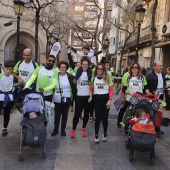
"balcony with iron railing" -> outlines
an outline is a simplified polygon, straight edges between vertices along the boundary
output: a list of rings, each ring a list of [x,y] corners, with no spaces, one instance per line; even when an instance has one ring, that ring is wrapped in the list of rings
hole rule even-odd
[[[141,29],[141,33],[139,39],[139,44],[146,42],[152,41],[151,28],[150,24],[149,26],[145,27],[146,28]],[[137,32],[135,32],[129,39],[127,43],[126,47],[132,47],[136,45]]]

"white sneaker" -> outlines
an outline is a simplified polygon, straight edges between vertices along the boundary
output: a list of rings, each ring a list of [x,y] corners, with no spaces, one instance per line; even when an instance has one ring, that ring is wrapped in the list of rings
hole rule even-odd
[[[106,136],[108,135],[104,136],[104,133],[102,136],[102,141],[105,142],[106,142],[107,138]]]
[[[94,143],[99,143],[99,139],[97,138],[95,138]]]

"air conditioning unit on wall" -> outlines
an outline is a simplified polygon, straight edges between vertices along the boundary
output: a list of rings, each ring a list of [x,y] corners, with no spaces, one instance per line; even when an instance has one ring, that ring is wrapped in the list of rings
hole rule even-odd
[[[163,32],[162,36],[170,36],[170,22],[166,23],[164,26],[163,24],[162,30],[162,34]]]

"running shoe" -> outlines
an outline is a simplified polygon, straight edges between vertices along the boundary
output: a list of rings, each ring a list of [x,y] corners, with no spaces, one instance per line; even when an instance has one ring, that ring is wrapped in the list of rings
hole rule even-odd
[[[122,130],[122,126],[120,125],[116,125],[116,128],[121,131]]]
[[[94,143],[99,143],[99,139],[97,138],[95,138]]]
[[[102,134],[102,141],[105,142],[106,142],[107,138],[107,134]]]
[[[76,130],[72,130],[70,134],[71,139],[72,138],[75,138],[76,134]]]
[[[2,131],[2,135],[3,137],[7,136],[8,132],[7,129],[3,129]]]
[[[89,121],[92,122],[93,121],[93,117],[89,117]]]
[[[82,137],[86,137],[87,136],[85,128],[82,128],[81,132],[82,136]]]

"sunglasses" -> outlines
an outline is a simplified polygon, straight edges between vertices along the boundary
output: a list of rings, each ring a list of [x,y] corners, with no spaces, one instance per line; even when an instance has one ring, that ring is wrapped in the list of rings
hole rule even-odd
[[[97,70],[103,70],[103,68],[97,68]]]
[[[48,60],[48,62],[56,63],[55,62],[54,60]]]
[[[131,67],[131,69],[139,69],[139,67]]]

